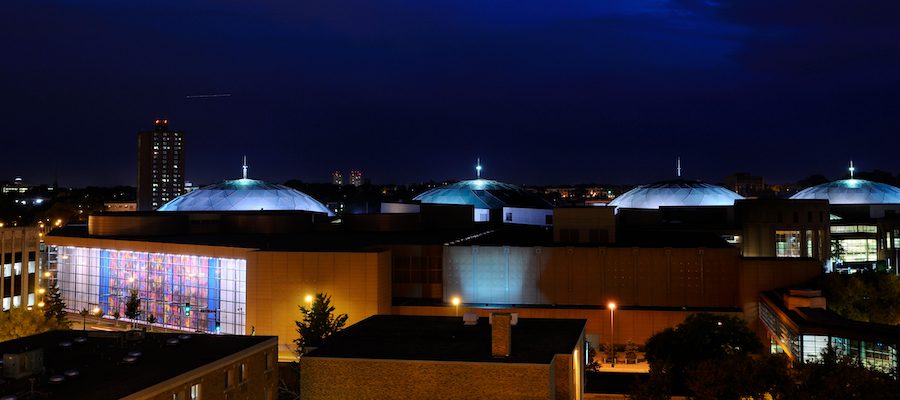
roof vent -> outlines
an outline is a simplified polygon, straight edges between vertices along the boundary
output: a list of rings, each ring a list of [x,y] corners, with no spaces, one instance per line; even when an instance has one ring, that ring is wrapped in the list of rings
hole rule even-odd
[[[36,349],[17,354],[3,354],[3,366],[2,375],[4,378],[19,379],[38,374],[43,371],[43,349]]]
[[[477,325],[478,317],[477,313],[471,312],[465,312],[463,316],[463,320],[465,325]]]
[[[513,326],[517,325],[518,321],[518,313],[510,313],[511,317],[511,321],[510,325]],[[494,313],[491,313],[490,317],[489,318],[489,322],[492,326],[493,324],[493,319]]]
[[[62,375],[53,375],[48,378],[48,381],[52,384],[60,384],[64,382],[66,378]]]

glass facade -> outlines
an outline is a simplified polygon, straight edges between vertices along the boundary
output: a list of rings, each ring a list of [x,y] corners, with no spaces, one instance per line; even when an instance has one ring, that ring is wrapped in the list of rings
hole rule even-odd
[[[169,328],[214,333],[218,322],[222,334],[245,334],[246,286],[246,260],[175,254],[155,253],[62,246],[55,248],[58,282],[63,299],[70,310],[92,309],[98,306],[107,317],[118,310],[124,319],[125,305],[132,290],[137,290],[141,303],[141,321],[153,314],[159,324]],[[191,312],[186,312],[189,303]]]
[[[877,227],[872,225],[832,225],[830,228],[831,233],[835,233],[839,234],[846,233],[873,233],[873,234],[877,232]]]
[[[786,324],[782,323],[774,311],[765,303],[761,301],[759,309],[759,318],[767,328],[771,340],[770,349],[772,353],[786,352],[795,360],[801,362],[812,362],[820,359],[822,353],[830,343],[839,355],[848,356],[857,361],[861,361],[862,365],[868,368],[888,373],[898,366],[897,347],[879,342],[868,341],[837,336],[804,334],[796,332]]]
[[[776,257],[801,257],[801,238],[800,231],[796,230],[777,230],[775,233]]]
[[[877,261],[877,244],[876,239],[840,239],[839,241],[844,250],[843,256],[841,257],[843,262],[858,262]]]

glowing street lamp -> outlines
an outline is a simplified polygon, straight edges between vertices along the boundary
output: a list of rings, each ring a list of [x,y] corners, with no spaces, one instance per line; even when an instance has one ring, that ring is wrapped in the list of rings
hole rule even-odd
[[[309,295],[306,295],[304,299],[307,305],[307,312],[308,314],[311,313],[312,309],[312,305],[314,298],[313,296],[308,294]]]
[[[614,369],[616,362],[616,357],[613,338],[614,332],[614,312],[617,306],[615,302],[609,302],[607,306],[609,310],[610,314],[610,351],[612,356],[612,360],[611,364]]]
[[[455,307],[455,311],[457,317],[459,313],[459,306],[461,302],[460,298],[455,296],[451,300],[451,304]]]

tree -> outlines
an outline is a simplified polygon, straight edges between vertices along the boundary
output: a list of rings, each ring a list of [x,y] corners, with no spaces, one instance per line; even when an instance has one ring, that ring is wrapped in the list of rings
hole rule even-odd
[[[655,381],[661,385],[668,385],[674,390],[683,392],[692,390],[691,380],[717,383],[726,382],[717,374],[729,372],[723,365],[741,364],[745,365],[749,363],[749,354],[761,351],[763,347],[756,336],[746,325],[742,318],[700,313],[690,315],[680,324],[674,328],[665,329],[649,338],[645,346],[646,358],[650,362],[651,370],[661,375]],[[718,386],[742,394],[750,394],[753,388],[742,382],[733,380],[725,383],[728,387]],[[700,394],[706,397],[715,390],[710,390]],[[657,393],[663,389],[654,389],[647,392]]]
[[[152,324],[156,323],[157,322],[157,318],[151,313],[150,313],[147,318],[147,321],[150,326],[150,330],[152,331]]]
[[[856,360],[848,356],[844,356],[837,353],[836,349],[829,344],[823,351],[819,359],[805,362],[794,369],[794,379],[797,384],[785,387],[782,398],[789,399],[815,400],[822,399],[871,399],[875,400],[900,399],[900,381],[890,374],[865,368]]]
[[[298,355],[302,355],[305,349],[321,346],[327,338],[338,331],[342,330],[348,318],[347,314],[334,314],[335,309],[331,302],[331,297],[323,293],[317,293],[315,297],[310,309],[303,306],[299,306],[299,310],[303,316],[303,321],[295,321],[300,337],[294,341],[298,349]]]
[[[66,314],[65,310],[66,306],[65,302],[62,300],[60,291],[56,283],[54,282],[48,287],[45,304],[43,311],[46,319],[55,319],[57,322],[62,323],[66,321]]]
[[[132,320],[132,329],[134,326],[134,322],[137,320],[141,313],[140,310],[141,301],[138,297],[138,292],[135,288],[130,291],[130,295],[125,305],[125,316],[131,320]]]
[[[35,334],[50,330],[65,329],[69,329],[68,322],[64,321],[59,321],[54,318],[49,319],[45,318],[43,312],[36,310],[29,310],[25,308],[13,308],[7,312],[0,313],[0,341],[4,341]]]
[[[633,340],[629,339],[625,346],[625,353],[626,363],[630,362],[637,362],[637,353],[639,349],[637,345]]]
[[[594,346],[589,344],[588,347],[588,352],[587,357],[588,363],[585,370],[589,372],[599,372],[600,368],[600,364],[596,360],[596,355],[597,351],[595,350]]]
[[[890,273],[866,271],[854,274],[845,274],[835,273],[827,274],[824,278],[823,286],[829,309],[846,318],[861,321],[888,324],[900,324],[900,307],[895,306],[900,303],[900,277]]]

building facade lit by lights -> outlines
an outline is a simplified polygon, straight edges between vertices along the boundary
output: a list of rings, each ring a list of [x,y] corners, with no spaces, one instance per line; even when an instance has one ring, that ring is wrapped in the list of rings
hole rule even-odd
[[[154,123],[154,129],[150,131],[139,132],[138,137],[137,205],[139,211],[152,211],[184,193],[184,133],[180,131],[173,131],[169,129],[168,119],[156,119]]]
[[[3,274],[3,285],[0,285],[0,299],[2,299],[2,310],[7,312],[10,308],[31,307],[43,307],[42,297],[46,289],[42,290],[43,283],[45,279],[40,256],[40,237],[38,227],[0,227],[0,264]]]
[[[341,172],[337,170],[336,170],[332,172],[331,177],[331,181],[333,185],[339,186],[343,185],[343,176]]]

